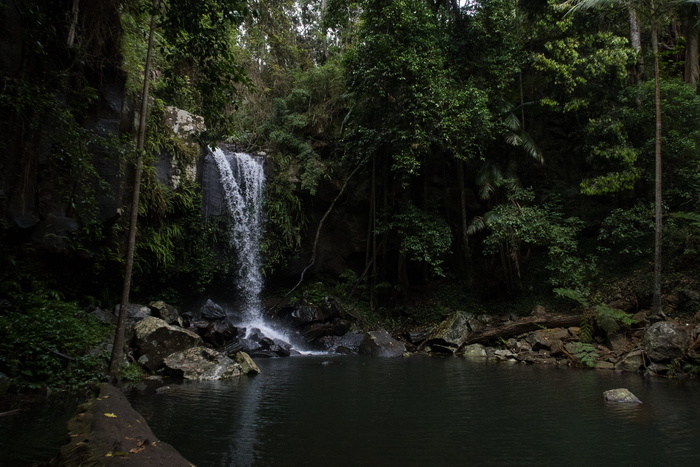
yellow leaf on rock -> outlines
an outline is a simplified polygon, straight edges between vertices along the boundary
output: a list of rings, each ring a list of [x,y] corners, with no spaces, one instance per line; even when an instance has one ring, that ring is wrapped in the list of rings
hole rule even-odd
[[[117,418],[117,415],[113,413],[104,413],[104,416],[111,418]]]

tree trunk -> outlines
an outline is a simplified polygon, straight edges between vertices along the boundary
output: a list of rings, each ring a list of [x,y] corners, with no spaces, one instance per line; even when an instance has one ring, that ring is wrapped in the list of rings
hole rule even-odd
[[[661,300],[662,278],[662,232],[663,228],[662,205],[662,158],[661,149],[662,127],[661,104],[659,60],[658,41],[658,32],[655,26],[652,30],[652,45],[654,60],[655,100],[656,117],[655,152],[655,241],[653,293],[653,304],[652,313],[654,317],[659,317],[663,316]]]
[[[629,10],[630,36],[630,44],[637,54],[637,62],[635,66],[634,77],[634,83],[637,84],[641,82],[644,69],[644,65],[641,42],[641,28],[638,13],[635,9],[631,8]]]
[[[125,273],[118,320],[111,357],[109,372],[112,376],[116,376],[120,369],[124,358],[125,332],[127,310],[129,299],[135,247],[141,179],[143,168],[143,152],[145,144],[146,115],[148,107],[149,85],[149,79],[156,21],[156,2],[154,2],[150,20],[148,44],[146,61],[144,71],[144,78],[139,126],[139,132],[137,138],[137,158],[134,177],[130,224],[125,265]]]
[[[499,339],[504,339],[528,332],[534,331],[544,328],[552,328],[578,326],[581,322],[583,315],[557,314],[546,313],[541,315],[531,316],[497,327],[488,329],[481,332],[470,334],[468,338],[462,346],[478,343],[486,343],[495,341]]]
[[[684,79],[686,83],[695,85],[700,75],[700,52],[697,23],[698,17],[697,12],[699,8],[695,5],[689,5],[685,10],[686,14],[683,18],[683,22],[684,34],[686,39],[685,60],[685,66]]]
[[[67,38],[67,47],[72,48],[74,44],[75,39],[77,32],[77,25],[79,17],[79,0],[73,0],[71,15],[71,22]]]

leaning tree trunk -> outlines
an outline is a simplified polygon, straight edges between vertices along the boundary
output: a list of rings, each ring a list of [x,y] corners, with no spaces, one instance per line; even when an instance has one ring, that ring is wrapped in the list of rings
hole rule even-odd
[[[139,131],[137,137],[137,157],[134,178],[129,232],[123,286],[117,325],[111,357],[109,373],[115,377],[120,369],[124,358],[125,332],[127,312],[132,276],[139,203],[141,179],[143,168],[143,152],[145,144],[146,115],[148,107],[149,85],[149,79],[156,21],[156,0],[154,4],[154,9],[151,14],[146,61],[144,69],[144,79],[139,124]]]
[[[661,300],[662,278],[662,234],[663,230],[662,195],[662,156],[661,152],[662,124],[659,62],[658,39],[658,32],[655,26],[652,30],[652,45],[654,61],[655,97],[656,122],[655,143],[655,231],[653,297],[653,304],[652,315],[658,317],[663,316]]]

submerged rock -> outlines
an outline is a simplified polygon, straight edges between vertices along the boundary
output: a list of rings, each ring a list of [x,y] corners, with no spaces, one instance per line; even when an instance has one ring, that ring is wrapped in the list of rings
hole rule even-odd
[[[365,333],[363,340],[359,348],[359,354],[366,355],[384,357],[399,357],[403,355],[406,350],[404,344],[393,339],[386,330],[380,329],[381,330],[372,331]]]
[[[164,320],[153,317],[149,317],[137,323],[134,329],[135,335],[135,344],[139,350],[140,354],[139,363],[151,371],[156,371],[161,367],[165,358],[175,352],[182,351],[202,344],[201,338],[194,332],[167,324]]]
[[[241,365],[222,354],[211,349],[203,347],[193,347],[183,351],[174,353],[165,358],[163,363],[167,371],[172,374],[179,377],[190,380],[220,380],[227,379],[239,376],[243,374]]]
[[[632,393],[628,389],[624,388],[619,388],[610,390],[604,392],[603,396],[606,401],[616,403],[632,403],[641,404],[642,402]]]

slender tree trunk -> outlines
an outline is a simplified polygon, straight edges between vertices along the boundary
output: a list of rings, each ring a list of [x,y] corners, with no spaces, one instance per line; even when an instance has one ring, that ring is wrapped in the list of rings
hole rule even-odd
[[[686,39],[685,60],[685,68],[684,79],[686,83],[695,85],[700,75],[700,48],[699,43],[697,22],[698,18],[698,7],[695,5],[690,5],[685,8],[686,15],[683,16],[683,22],[684,34]]]
[[[461,159],[457,159],[457,173],[460,197],[460,210],[461,232],[462,247],[463,251],[461,256],[465,272],[467,276],[467,283],[471,282],[469,250],[468,229],[466,194],[464,171],[464,163]]]
[[[654,317],[659,317],[663,316],[661,300],[662,278],[662,236],[663,228],[662,195],[662,155],[661,151],[662,133],[661,99],[660,86],[659,54],[658,47],[658,32],[655,26],[652,29],[652,45],[654,61],[655,97],[656,121],[655,146],[655,241],[653,293],[653,306],[652,313]]]
[[[71,48],[73,47],[77,31],[77,25],[79,17],[79,0],[73,0],[71,15],[71,22],[67,38],[67,47]]]
[[[369,289],[370,311],[374,311],[375,307],[376,296],[377,266],[377,245],[376,222],[376,156],[373,155],[371,161],[371,175],[370,198],[370,203],[367,234],[367,242],[366,267],[370,267],[371,263],[371,270],[369,284]]]
[[[630,38],[630,44],[637,54],[637,60],[635,67],[633,79],[635,84],[641,83],[644,72],[644,61],[642,53],[641,36],[641,27],[638,13],[635,9],[631,8],[629,10]]]
[[[138,217],[140,190],[143,167],[143,152],[145,144],[146,117],[148,106],[151,60],[154,38],[156,14],[156,1],[154,1],[153,10],[150,20],[147,55],[144,70],[144,78],[137,144],[137,158],[134,177],[130,222],[124,278],[119,314],[112,352],[109,371],[112,376],[116,376],[120,369],[124,358],[125,330],[128,304],[130,292]]]

